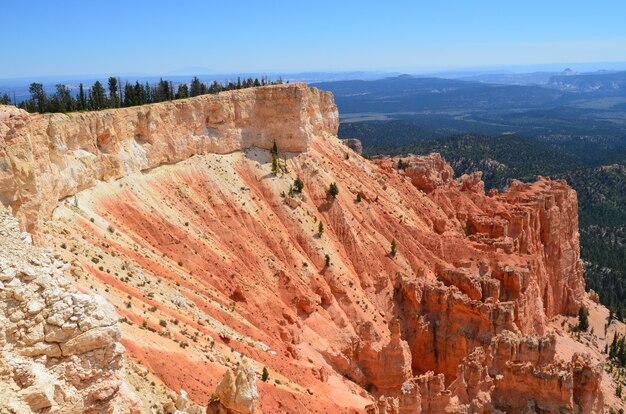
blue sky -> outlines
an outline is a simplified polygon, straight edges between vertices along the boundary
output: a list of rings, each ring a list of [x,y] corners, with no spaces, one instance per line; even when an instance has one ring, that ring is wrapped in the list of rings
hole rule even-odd
[[[105,74],[167,74],[183,68],[204,68],[217,73],[374,70],[412,72],[497,65],[626,61],[626,2],[619,0],[573,1],[550,0],[498,1],[467,0],[393,1],[342,0],[292,1],[146,1],[142,0],[108,1],[20,1],[3,2],[1,16],[3,39],[1,49],[0,78],[52,75]]]

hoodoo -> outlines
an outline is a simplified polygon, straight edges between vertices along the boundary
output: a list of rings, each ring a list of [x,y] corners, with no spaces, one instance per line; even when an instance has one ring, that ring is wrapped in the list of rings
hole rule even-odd
[[[162,410],[275,413],[528,413],[600,413],[619,404],[604,364],[604,345],[623,325],[615,321],[604,329],[607,310],[587,297],[579,251],[577,196],[566,182],[540,178],[534,183],[511,182],[506,192],[486,191],[479,172],[457,177],[439,154],[366,160],[337,138],[338,114],[331,94],[299,84],[260,87],[137,107],[83,113],[32,115],[4,106],[0,111],[0,199],[41,247],[53,250],[31,265],[33,277],[11,264],[13,252],[2,248],[2,275],[14,269],[19,275],[0,283],[0,316],[14,324],[0,340],[0,401],[13,391],[15,407],[63,407],[64,401],[123,412],[139,410],[139,397],[145,412]],[[593,331],[581,334],[570,329],[580,308],[587,310]],[[61,393],[42,389],[35,398],[29,391],[50,376],[59,381]],[[8,218],[2,222],[2,232],[16,234]],[[36,281],[53,276],[57,289]],[[122,322],[114,323],[113,307]],[[122,349],[126,348],[126,380]],[[328,195],[333,182],[338,191]]]

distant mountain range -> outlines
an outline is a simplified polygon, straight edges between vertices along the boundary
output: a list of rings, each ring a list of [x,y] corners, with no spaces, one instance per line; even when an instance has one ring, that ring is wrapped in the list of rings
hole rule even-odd
[[[574,74],[569,71],[551,75],[544,85],[502,84],[454,79],[417,77],[406,75],[371,81],[345,81],[315,83],[316,87],[333,92],[343,122],[401,120],[414,123],[419,126],[421,131],[430,131],[431,137],[468,132],[492,135],[508,133],[518,133],[528,136],[548,136],[557,135],[619,137],[621,143],[626,128],[626,72],[609,72],[586,74]]]
[[[591,92],[612,95],[626,87],[626,71],[600,71],[579,73],[568,68],[561,71],[538,71],[523,73],[518,73],[505,70],[495,71],[454,71],[425,74],[402,75],[396,72],[366,71],[330,72],[268,73],[259,72],[239,73],[208,73],[210,69],[198,67],[190,67],[171,72],[162,76],[139,74],[127,74],[117,75],[123,82],[128,81],[132,83],[136,81],[155,83],[161,78],[171,80],[175,85],[189,82],[193,76],[198,76],[202,82],[221,82],[250,77],[254,78],[267,77],[274,80],[280,78],[289,82],[304,82],[323,86],[330,82],[350,82],[340,87],[357,85],[359,81],[382,81],[388,84],[394,82],[393,79],[416,79],[413,84],[399,85],[399,87],[407,86],[412,89],[422,80],[421,85],[437,82],[442,84],[446,81],[468,82],[468,84],[453,83],[445,84],[457,89],[471,89],[471,83],[497,85],[520,86],[537,86],[569,92]],[[98,80],[105,83],[109,75],[44,76],[37,78],[30,77],[6,79],[0,79],[0,94],[6,93],[18,102],[29,98],[28,85],[33,82],[42,83],[47,93],[54,93],[56,84],[63,84],[76,91],[80,82],[88,86]]]

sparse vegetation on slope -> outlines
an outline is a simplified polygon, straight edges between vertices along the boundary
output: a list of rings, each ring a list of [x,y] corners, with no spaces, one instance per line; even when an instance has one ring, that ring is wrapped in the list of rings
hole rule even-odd
[[[384,122],[368,127],[356,124],[341,125],[345,133],[355,137],[356,132],[363,132],[364,153],[370,156],[385,154],[393,155],[410,153],[423,154],[439,151],[450,164],[458,175],[478,170],[483,172],[486,188],[506,188],[509,179],[514,178],[526,181],[533,180],[539,175],[565,179],[578,193],[581,246],[581,255],[585,263],[585,276],[587,288],[597,292],[602,303],[611,308],[620,320],[625,319],[626,289],[626,198],[626,151],[618,148],[611,152],[605,145],[592,142],[580,143],[572,149],[568,142],[547,142],[515,135],[505,135],[492,137],[468,134],[433,140],[421,140],[419,127],[404,122],[405,134],[400,140],[386,141]],[[596,153],[590,160],[581,156],[586,151]],[[598,162],[608,157],[613,164],[604,165]],[[410,128],[415,128],[415,139],[410,139]]]

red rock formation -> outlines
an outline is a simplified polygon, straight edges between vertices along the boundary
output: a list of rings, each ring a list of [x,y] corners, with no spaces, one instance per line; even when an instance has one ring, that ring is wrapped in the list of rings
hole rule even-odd
[[[574,314],[586,299],[579,255],[576,193],[563,182],[542,178],[531,184],[512,182],[507,192],[486,194],[479,172],[454,179],[451,167],[438,155],[403,157],[404,169],[397,169],[398,159],[364,160],[336,139],[337,115],[331,96],[298,84],[257,89],[125,110],[63,116],[10,118],[0,130],[5,147],[4,199],[26,223],[40,223],[38,237],[75,263],[76,285],[105,295],[116,307],[124,321],[123,341],[133,359],[171,390],[186,390],[191,402],[205,407],[224,374],[245,356],[257,376],[268,366],[270,380],[258,383],[259,413],[369,412],[373,413],[456,412],[522,412],[525,406],[548,411],[602,412],[604,388],[596,351],[580,343],[580,350],[596,356],[560,358],[558,350],[565,336],[553,336],[553,316]],[[155,150],[146,159],[128,151],[147,112],[157,124],[147,123]],[[87,179],[74,186],[69,178],[80,153],[97,160]],[[54,149],[55,136],[75,155],[48,149],[31,154],[30,135]],[[272,174],[270,148],[275,139],[280,153],[279,174]],[[290,190],[297,176],[305,182],[301,194]],[[128,127],[100,128],[110,117]],[[340,188],[336,198],[329,197],[327,191],[333,181]],[[56,133],[43,132],[42,122],[53,130],[57,122],[65,126]],[[76,197],[59,202],[50,218],[56,198],[75,193]],[[392,239],[398,246],[395,258],[388,254]],[[22,160],[36,160],[37,168],[28,167]],[[80,136],[85,148],[76,147],[74,138]],[[41,183],[52,176],[53,188]],[[83,133],[72,133],[75,123]]]
[[[270,149],[274,142],[285,152],[303,152],[309,148],[312,137],[326,131],[337,131],[338,117],[331,94],[309,89],[303,84],[294,84],[288,88],[277,86],[255,88],[151,105],[95,112],[31,115],[21,110],[3,109],[0,116],[0,182],[2,186],[0,201],[19,211],[18,216],[27,229],[33,230],[43,217],[47,217],[60,199],[92,186],[100,180],[111,180],[161,165],[183,161],[196,154],[215,153],[227,153],[253,147]]]

